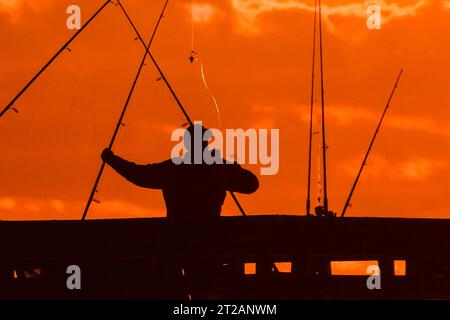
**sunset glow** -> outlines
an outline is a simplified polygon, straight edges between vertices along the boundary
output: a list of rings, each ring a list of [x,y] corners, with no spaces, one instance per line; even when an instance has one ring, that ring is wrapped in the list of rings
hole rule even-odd
[[[381,5],[382,30],[369,30],[366,26],[366,6],[369,2],[350,0],[323,1],[325,15],[324,42],[325,91],[328,150],[330,209],[340,210],[347,195],[400,68],[405,71],[356,192],[347,216],[450,218],[450,203],[445,201],[450,185],[450,110],[449,81],[450,31],[448,1],[417,0],[369,1]],[[109,140],[143,53],[134,33],[117,7],[110,5],[54,63],[14,106],[20,113],[8,112],[0,121],[0,220],[79,219],[100,163],[100,154]],[[195,26],[195,44],[207,72],[208,84],[220,104],[224,128],[280,128],[280,170],[276,176],[260,176],[260,188],[257,193],[238,197],[250,214],[304,214],[306,194],[309,100],[311,75],[312,34],[314,1],[240,0],[205,1],[191,5]],[[76,1],[46,0],[44,5],[2,0],[0,8],[16,8],[14,22],[6,10],[0,9],[0,60],[0,105],[5,106],[36,72],[75,31],[65,28],[66,6],[76,3],[83,11],[83,23],[104,1],[80,0]],[[170,158],[170,131],[181,126],[185,121],[149,59],[140,79],[114,149],[120,155],[138,163],[158,162]],[[216,111],[204,87],[197,65],[189,62],[192,34],[192,17],[186,14],[186,2],[174,1],[169,7],[151,49],[192,118],[213,127],[217,125]],[[164,216],[165,210],[161,192],[137,188],[107,168],[96,196],[99,202],[92,206],[91,218],[149,217]],[[158,1],[123,0],[145,38],[150,36],[163,3]],[[227,197],[223,215],[240,215],[235,205]],[[313,177],[317,177],[317,164],[314,159]],[[259,166],[246,166],[258,174]],[[321,100],[317,90],[317,107]]]

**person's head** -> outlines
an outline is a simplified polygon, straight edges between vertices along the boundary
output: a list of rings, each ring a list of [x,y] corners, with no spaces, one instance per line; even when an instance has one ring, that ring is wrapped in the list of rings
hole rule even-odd
[[[184,145],[188,152],[192,152],[196,148],[197,144],[201,144],[201,152],[203,152],[208,145],[208,142],[212,135],[212,132],[208,129],[202,126],[201,123],[194,123],[187,128],[184,135]],[[203,141],[204,136],[206,141]]]

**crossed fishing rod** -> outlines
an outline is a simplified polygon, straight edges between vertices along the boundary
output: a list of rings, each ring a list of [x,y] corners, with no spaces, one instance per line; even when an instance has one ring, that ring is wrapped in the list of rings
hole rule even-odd
[[[111,0],[107,0],[87,21],[57,52],[37,73],[0,113],[1,118],[7,111],[12,110],[17,113],[18,109],[14,107],[15,103],[41,75],[58,57],[64,50],[68,49],[69,46],[86,28],[106,7],[110,3],[119,7],[126,17],[136,34],[139,40],[145,49],[145,53],[142,59],[130,90],[114,131],[108,147],[112,149],[120,129],[123,124],[123,119],[125,115],[145,63],[145,61],[149,56],[160,75],[159,80],[163,80],[190,126],[194,124],[157,62],[150,51],[151,46],[164,16],[169,0],[166,0],[151,37],[147,46],[125,8],[119,0],[115,3]],[[93,201],[97,201],[93,198],[97,192],[97,188],[99,184],[106,165],[107,164],[103,161],[96,178],[91,192],[82,216],[82,220],[85,220]],[[230,191],[232,197],[242,215],[247,216],[243,208],[234,193]]]

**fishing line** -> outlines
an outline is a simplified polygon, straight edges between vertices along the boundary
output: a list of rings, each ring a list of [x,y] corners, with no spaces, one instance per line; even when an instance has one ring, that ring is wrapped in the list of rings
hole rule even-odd
[[[192,2],[191,5],[191,54],[194,53],[194,48],[195,30],[194,13],[194,2]],[[193,61],[194,60],[191,60],[191,64]],[[190,60],[192,58],[191,56]]]
[[[191,63],[197,62],[200,66],[200,72],[203,84],[211,99],[215,107],[220,127],[222,126],[222,119],[219,105],[215,96],[207,82],[205,74],[205,70],[203,62],[200,60],[199,56],[198,51],[195,50],[195,21],[194,2],[192,2],[191,9],[192,28],[191,37],[191,53],[189,59]]]
[[[203,64],[197,56],[196,61],[199,63],[200,67],[200,71],[202,79],[204,86],[209,94],[213,103],[215,107],[220,127],[222,126],[222,119],[219,105],[215,96],[212,91],[211,91],[206,79],[204,68],[204,66]]]

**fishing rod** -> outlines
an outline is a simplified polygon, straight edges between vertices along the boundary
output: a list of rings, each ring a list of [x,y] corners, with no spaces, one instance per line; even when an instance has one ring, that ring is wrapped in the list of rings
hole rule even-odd
[[[159,73],[161,78],[165,83],[180,109],[188,122],[191,126],[194,125],[186,110],[179,99],[160,67],[150,51],[146,46],[144,41],[140,33],[137,29],[133,21],[129,15],[127,11],[122,4],[120,0],[116,0],[119,6],[129,22],[131,26],[134,30],[138,38],[142,44],[145,48],[148,55],[157,69]],[[243,216],[247,216],[247,215],[234,193],[230,190],[229,192],[232,198],[236,204],[239,210]]]
[[[157,31],[159,27],[165,11],[169,0],[166,0],[165,4],[158,19],[158,20],[148,44],[149,45],[144,44],[147,49],[143,57],[139,66],[138,71],[135,77],[121,114],[118,120],[114,131],[108,147],[110,149],[112,149],[116,139],[121,126],[123,125],[123,119],[127,110],[132,96],[143,68],[145,64],[145,61],[148,55],[150,46],[151,46],[155,37]],[[93,200],[103,173],[106,165],[105,161],[103,161],[100,168],[91,192],[87,203],[83,213],[82,220],[84,221],[87,215]]]
[[[327,171],[326,150],[327,150],[325,130],[325,111],[324,96],[323,61],[323,48],[322,25],[322,13],[321,0],[319,0],[319,26],[320,48],[320,59],[321,81],[321,94],[322,124],[322,146],[323,168],[323,193],[324,209],[325,213],[328,213],[328,204],[327,183]]]
[[[315,62],[316,40],[316,28],[317,22],[316,24],[317,8],[317,0],[315,0],[314,20],[313,43],[312,65],[311,88],[310,111],[310,115],[309,138],[309,147],[308,170],[307,194],[306,208],[306,212],[307,216],[310,216],[310,206],[311,174],[312,152],[313,125],[313,120],[314,98],[314,92],[315,70]]]
[[[12,109],[15,110],[13,106],[17,101],[25,92],[40,76],[57,58],[85,29],[103,10],[112,0],[107,0],[89,19],[57,52],[38,72],[23,88],[8,104],[0,113],[0,119],[8,110]]]
[[[146,52],[159,72],[161,78],[165,83],[176,102],[189,124],[193,126],[193,122],[189,116],[187,112],[181,103],[178,97],[171,86],[162,70],[150,51],[146,46],[144,41],[140,33],[137,29],[134,23],[130,17],[128,13],[122,4],[120,0],[116,0],[119,6],[124,14],[137,35],[139,40],[142,44],[146,50]]]
[[[359,180],[362,172],[366,164],[366,162],[371,151],[373,145],[378,134],[383,121],[389,107],[392,99],[396,90],[401,76],[403,72],[403,69],[401,69],[396,81],[393,89],[390,95],[384,110],[375,131],[364,158],[355,180],[341,214],[341,217],[344,217],[347,209],[350,205],[352,196]]]

